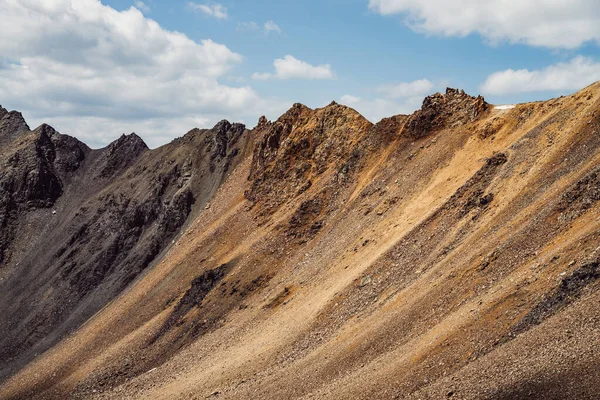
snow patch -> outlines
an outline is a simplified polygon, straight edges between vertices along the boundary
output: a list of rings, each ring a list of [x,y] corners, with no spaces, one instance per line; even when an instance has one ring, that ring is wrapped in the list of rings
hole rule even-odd
[[[500,110],[506,110],[515,108],[517,106],[514,104],[508,104],[506,105],[499,105],[494,107],[495,109]]]

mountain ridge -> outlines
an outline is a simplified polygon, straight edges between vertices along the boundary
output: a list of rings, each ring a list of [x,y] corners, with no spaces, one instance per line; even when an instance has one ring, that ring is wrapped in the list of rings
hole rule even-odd
[[[132,229],[163,218],[165,229],[149,237],[168,238],[151,262],[123,285],[117,285],[94,316],[73,326],[74,332],[63,340],[55,339],[42,356],[22,362],[0,386],[0,397],[13,398],[426,398],[505,399],[529,395],[547,398],[594,398],[600,378],[593,349],[597,344],[598,315],[591,306],[598,298],[597,251],[600,231],[597,163],[600,159],[600,83],[566,97],[498,110],[481,98],[453,89],[427,97],[416,113],[391,117],[372,124],[353,109],[333,103],[317,110],[297,104],[272,123],[262,116],[252,132],[224,120],[211,130],[195,130],[156,150],[144,150],[135,137],[130,138],[140,152],[130,166],[114,163],[121,184],[104,186],[97,206],[115,204],[119,221],[132,221]],[[126,198],[151,202],[156,197],[166,198],[178,213],[154,206],[121,213]],[[91,150],[90,163],[76,168],[97,173],[105,169],[104,153]],[[137,197],[148,185],[134,179],[142,175],[155,184],[148,197]],[[82,248],[77,234],[64,252]],[[121,282],[118,274],[107,273],[104,278]],[[134,231],[123,231],[123,238],[135,237]],[[104,243],[104,239],[92,237],[87,243]],[[89,267],[113,264],[100,260]],[[188,180],[201,174],[206,180]]]

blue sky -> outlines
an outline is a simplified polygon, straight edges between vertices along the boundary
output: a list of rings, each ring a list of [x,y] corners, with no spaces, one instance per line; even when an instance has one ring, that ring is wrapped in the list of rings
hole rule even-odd
[[[590,0],[559,1],[523,0],[361,0],[249,1],[81,0],[0,0],[0,9],[10,22],[0,40],[0,105],[21,110],[32,126],[48,121],[60,131],[79,137],[94,147],[103,146],[124,132],[137,131],[153,148],[195,127],[210,127],[223,118],[254,126],[260,114],[274,120],[295,102],[321,108],[333,100],[351,105],[372,121],[418,108],[424,96],[449,86],[484,95],[488,101],[497,104],[532,101],[570,93],[600,78],[598,43],[600,36],[600,5]]]

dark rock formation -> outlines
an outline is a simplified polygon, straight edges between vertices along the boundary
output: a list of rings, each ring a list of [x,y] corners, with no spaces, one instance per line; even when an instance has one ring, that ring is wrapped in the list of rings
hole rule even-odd
[[[222,121],[210,130],[193,130],[182,138],[155,150],[150,150],[137,134],[124,135],[103,149],[93,151],[76,139],[59,133],[45,123],[30,133],[19,113],[9,113],[2,109],[0,115],[2,123],[0,133],[7,144],[0,152],[0,219],[0,268],[6,277],[0,283],[0,377],[4,377],[78,327],[119,293],[159,257],[185,225],[189,217],[203,208],[215,192],[246,143],[245,126]]]
[[[2,228],[0,232],[0,262],[6,262],[6,252],[12,240],[19,219],[22,214],[30,210],[52,207],[56,201],[63,193],[63,180],[71,173],[77,170],[89,150],[85,145],[73,138],[59,134],[47,125],[43,125],[32,132],[21,131],[21,141],[7,148],[0,156],[0,161],[4,167],[0,172],[0,219]]]
[[[437,93],[425,98],[421,108],[411,116],[407,124],[408,133],[415,138],[419,138],[428,135],[431,131],[442,129],[446,127],[461,125],[475,120],[485,112],[489,107],[482,96],[474,97],[467,94],[461,90],[448,88],[445,94]]]
[[[149,148],[140,137],[134,133],[128,135],[123,135],[118,139],[110,144],[103,153],[104,161],[104,167],[100,173],[102,177],[107,178],[121,172],[131,165],[136,159],[140,155]]]
[[[21,113],[16,111],[8,111],[0,106],[0,144],[5,143],[21,133],[29,131],[29,127],[25,121]]]

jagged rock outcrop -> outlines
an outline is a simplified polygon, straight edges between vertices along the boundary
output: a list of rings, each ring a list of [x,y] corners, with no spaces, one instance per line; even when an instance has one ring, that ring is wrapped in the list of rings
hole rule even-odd
[[[168,247],[192,214],[202,209],[210,199],[246,144],[246,128],[242,125],[223,121],[210,130],[193,130],[182,138],[155,150],[150,150],[137,134],[123,135],[104,149],[92,150],[74,138],[59,133],[47,124],[10,138],[10,145],[0,153],[0,162],[5,166],[0,173],[0,270],[6,278],[0,281],[0,345],[0,378],[17,368],[76,328],[118,294],[141,273]]]
[[[246,129],[245,125],[237,123],[232,124],[225,120],[218,123],[212,130],[214,134],[212,137],[210,163],[210,171],[214,172],[217,164],[221,159],[235,157],[238,153],[238,149],[228,154],[228,150],[235,146]],[[227,167],[228,169],[229,163],[228,162]]]
[[[0,154],[0,161],[3,165],[0,175],[0,219],[2,228],[0,232],[0,263],[9,261],[5,253],[10,245],[20,216],[28,211],[38,208],[48,208],[53,206],[56,201],[63,193],[63,180],[68,179],[68,175],[77,170],[89,150],[84,144],[73,138],[59,134],[47,125],[43,125],[32,132],[21,131],[17,141]],[[21,124],[19,129],[24,129],[26,125]]]
[[[407,131],[412,137],[419,138],[425,136],[433,131],[448,127],[453,127],[474,121],[490,108],[482,96],[473,97],[458,89],[447,88],[445,94],[437,93],[426,97],[423,102],[421,109],[417,111],[412,115],[407,123]]]
[[[120,138],[110,144],[105,150],[102,155],[103,159],[103,167],[99,175],[104,178],[109,178],[116,174],[121,173],[134,163],[137,158],[144,152],[148,150],[148,146],[144,142],[137,134],[133,133],[129,135],[123,134]]]
[[[29,127],[25,121],[21,113],[16,111],[11,111],[9,112],[0,105],[0,144],[4,144],[8,142],[16,136],[21,133],[29,131]]]
[[[253,183],[246,195],[253,202],[267,202],[262,207],[269,209],[278,205],[286,199],[300,194],[305,191],[328,170],[339,170],[346,161],[351,158],[356,144],[371,128],[372,124],[353,109],[334,102],[324,108],[312,110],[301,104],[296,104],[276,121],[271,124],[262,117],[253,133],[256,137],[256,141],[249,178]]]

